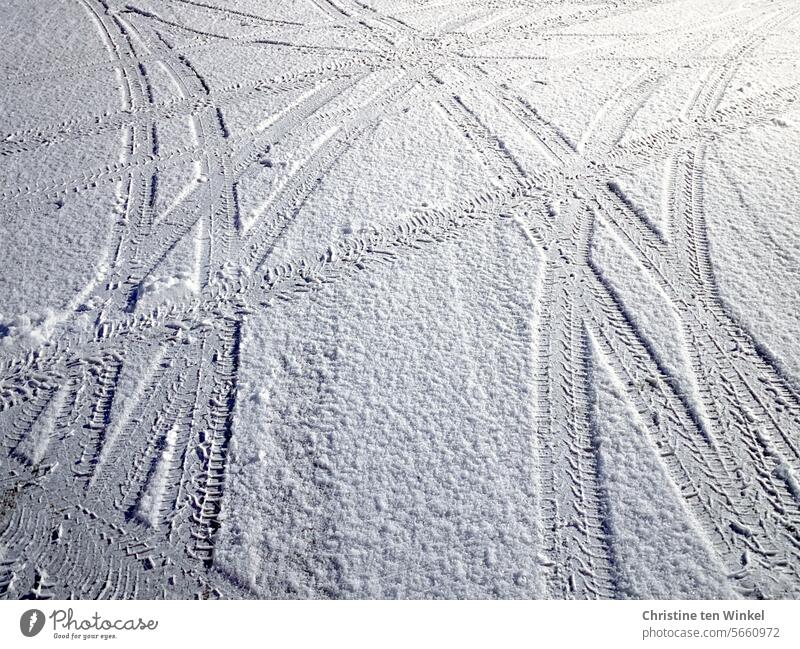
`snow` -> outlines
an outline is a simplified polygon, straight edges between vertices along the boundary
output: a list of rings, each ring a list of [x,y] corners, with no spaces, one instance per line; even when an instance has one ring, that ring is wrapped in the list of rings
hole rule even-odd
[[[798,69],[800,8],[788,0],[572,1],[258,0],[81,0],[39,4],[10,0],[0,6],[0,521],[0,597],[113,598],[797,598],[800,594],[800,278]]]
[[[598,354],[593,353],[592,373],[596,388],[594,399],[597,442],[600,464],[599,472],[606,487],[610,531],[618,541],[615,545],[616,559],[619,563],[619,588],[626,597],[681,599],[704,598],[735,599],[735,593],[725,579],[725,571],[699,529],[681,504],[680,495],[669,479],[667,469],[659,459],[637,414],[626,401],[624,387]]]
[[[230,461],[226,504],[232,513],[216,547],[221,565],[249,581],[260,596],[441,597],[536,597],[539,566],[529,548],[535,547],[534,452],[529,434],[532,423],[531,401],[517,398],[529,377],[530,313],[535,294],[508,292],[511,287],[536,280],[537,256],[513,224],[505,221],[497,227],[483,227],[434,251],[427,249],[374,272],[368,281],[351,280],[326,288],[305,303],[290,302],[246,323],[243,345],[245,361],[239,374],[241,399],[236,414],[237,442]],[[286,528],[301,531],[287,539]],[[248,557],[262,555],[254,567]]]

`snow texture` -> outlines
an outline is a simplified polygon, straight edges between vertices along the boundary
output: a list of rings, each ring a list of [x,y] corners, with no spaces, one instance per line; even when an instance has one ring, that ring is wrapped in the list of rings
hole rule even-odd
[[[0,598],[797,598],[800,594],[800,94],[800,5],[793,0],[452,1],[394,0],[64,0],[43,3],[3,0],[0,14]]]

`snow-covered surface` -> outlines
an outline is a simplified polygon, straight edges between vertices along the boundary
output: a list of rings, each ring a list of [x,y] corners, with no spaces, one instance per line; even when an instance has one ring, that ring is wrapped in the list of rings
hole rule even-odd
[[[4,0],[0,7],[0,597],[603,598],[798,597],[800,593],[800,138],[800,4],[792,0],[457,1],[387,0],[62,0],[44,3]]]

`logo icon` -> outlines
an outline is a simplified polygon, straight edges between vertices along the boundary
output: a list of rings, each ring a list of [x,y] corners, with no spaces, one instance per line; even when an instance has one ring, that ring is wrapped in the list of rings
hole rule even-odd
[[[24,612],[20,619],[20,629],[23,635],[27,637],[32,637],[37,635],[42,629],[45,623],[45,616],[43,612],[37,609],[31,609]]]

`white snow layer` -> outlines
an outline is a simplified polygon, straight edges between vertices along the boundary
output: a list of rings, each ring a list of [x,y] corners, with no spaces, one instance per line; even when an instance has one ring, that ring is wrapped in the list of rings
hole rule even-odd
[[[7,0],[0,12],[0,597],[111,598],[687,598],[798,597],[800,591],[800,197],[797,157],[800,148],[800,6],[788,0],[662,0],[428,3],[409,0],[214,0],[78,0],[51,4]]]

